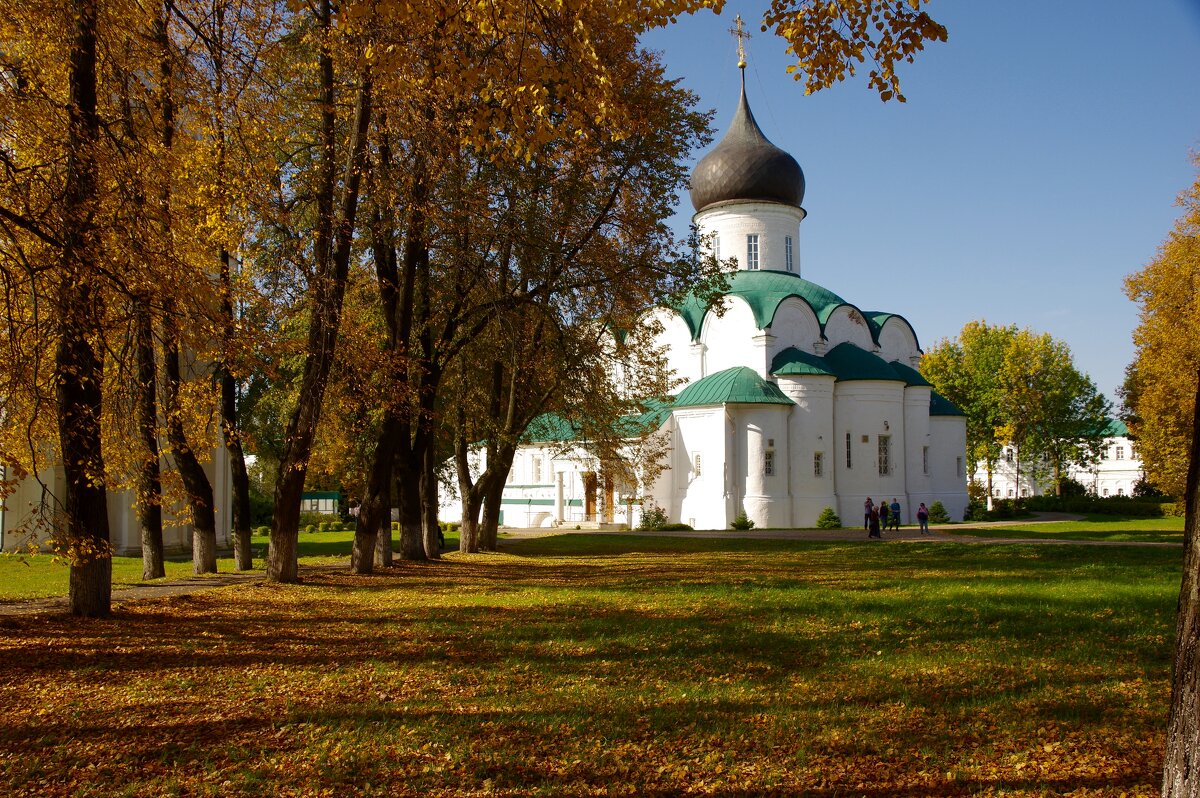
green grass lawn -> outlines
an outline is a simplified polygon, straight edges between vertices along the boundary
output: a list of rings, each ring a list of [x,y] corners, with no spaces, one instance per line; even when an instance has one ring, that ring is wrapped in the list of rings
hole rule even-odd
[[[67,592],[68,568],[64,562],[47,553],[33,555],[0,553],[0,601],[59,596],[65,596]],[[299,557],[302,565],[331,565],[345,562],[351,554],[354,531],[332,531],[328,532],[300,533],[299,538]],[[142,561],[140,557],[118,557],[113,558],[113,588],[142,584]],[[165,563],[166,581],[194,575],[191,559],[174,558]],[[256,554],[253,567],[258,570],[266,568],[262,556],[268,541],[267,536],[252,536],[252,547]],[[227,573],[235,570],[233,558],[229,556],[218,559],[218,572]],[[447,548],[457,548],[457,537],[447,537]]]
[[[942,527],[939,532],[976,537],[1013,539],[1090,540],[1127,542],[1182,543],[1184,518],[1180,517],[1156,518],[1115,518],[1103,515],[1093,515],[1082,521],[1069,521],[1025,524],[1015,523],[1010,526],[980,527],[959,529]]]
[[[907,545],[564,535],[507,543],[502,554],[451,555],[439,563],[404,563],[375,576],[312,571],[303,585],[243,586],[123,605],[111,621],[82,621],[60,616],[4,618],[0,624],[0,794],[49,796],[170,795],[588,796],[593,795],[875,796],[1022,795],[1148,796],[1157,794],[1181,553],[1177,548],[931,544]]]

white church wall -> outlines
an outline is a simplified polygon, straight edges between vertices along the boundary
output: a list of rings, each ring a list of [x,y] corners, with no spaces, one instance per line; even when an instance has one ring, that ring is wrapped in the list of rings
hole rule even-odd
[[[672,521],[686,523],[699,528],[726,528],[728,521],[728,493],[726,483],[726,471],[734,466],[726,461],[728,448],[726,415],[723,407],[712,407],[676,411],[672,474],[674,485],[674,498],[668,510]]]
[[[706,315],[701,340],[704,344],[705,376],[736,366],[749,366],[765,377],[765,372],[768,364],[764,363],[765,351],[756,352],[751,340],[760,335],[752,311],[747,303],[739,298],[726,297],[724,301],[726,311],[720,316],[711,312]]]
[[[689,384],[703,376],[703,360],[701,356],[702,347],[692,342],[691,333],[682,317],[670,309],[658,308],[645,316],[645,323],[658,322],[662,330],[656,338],[656,344],[665,347],[668,368],[673,372],[675,378],[682,381],[674,390],[681,390]]]
[[[736,456],[731,458],[731,472],[736,474],[735,485],[735,518],[740,509],[760,528],[791,527],[791,517],[786,466],[788,454],[787,426],[790,405],[740,405],[733,410],[731,416],[735,432]],[[732,463],[737,463],[735,472]]]
[[[927,498],[912,496],[912,502],[925,501],[928,507],[935,501],[941,501],[953,521],[962,520],[967,504],[965,455],[966,451],[966,422],[963,416],[931,416],[929,420],[931,433],[931,491]]]
[[[890,317],[885,322],[879,333],[879,341],[880,357],[889,362],[898,361],[906,365],[916,368],[921,354],[916,337],[908,323],[899,317]]]
[[[868,496],[877,502],[884,494],[889,499],[903,495],[905,485],[903,383],[873,380],[836,382],[834,408],[834,425],[837,444],[835,475],[839,514],[846,523],[862,515],[862,503]],[[880,436],[887,437],[887,463],[880,463]]]
[[[790,346],[809,353],[815,353],[821,338],[821,329],[817,318],[811,307],[804,301],[793,297],[781,301],[771,322],[769,329],[773,339],[766,355],[768,367],[777,354]]]
[[[712,207],[696,214],[693,220],[703,234],[714,233],[720,241],[714,247],[721,261],[736,257],[739,269],[751,268],[747,261],[748,249],[747,239],[750,234],[758,236],[759,269],[766,270],[787,271],[787,240],[791,238],[792,272],[800,275],[799,226],[806,213],[801,209],[771,202],[740,202],[735,204]]]
[[[833,462],[834,426],[834,377],[811,375],[799,378],[782,376],[777,381],[782,392],[795,403],[789,416],[789,454],[788,483],[790,487],[792,508],[791,524],[798,527],[812,527],[825,507],[837,508],[837,503],[834,491]]]
[[[825,325],[825,336],[827,340],[827,348],[831,349],[844,342],[852,343],[865,351],[870,352],[874,351],[875,347],[868,324],[859,311],[849,305],[844,305],[835,309],[830,316]]]
[[[907,386],[904,391],[904,454],[906,466],[905,498],[900,496],[902,524],[916,524],[915,511],[918,503],[931,493],[931,461],[932,451],[929,413],[931,389],[925,386]]]

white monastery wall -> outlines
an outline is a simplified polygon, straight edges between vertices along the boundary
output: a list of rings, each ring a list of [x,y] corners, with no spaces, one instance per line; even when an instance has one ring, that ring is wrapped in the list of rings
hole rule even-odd
[[[834,438],[834,377],[813,375],[801,378],[779,377],[778,384],[782,392],[796,403],[791,412],[789,420],[789,440],[788,479],[792,501],[791,524],[798,527],[812,527],[825,506],[836,509],[833,454]],[[818,474],[817,467],[818,454],[820,463]]]
[[[895,317],[890,317],[884,324],[879,334],[879,344],[880,356],[887,362],[897,361],[916,369],[921,353],[916,339],[909,325],[902,319]]]
[[[836,442],[835,469],[839,505],[836,509],[845,524],[854,526],[854,519],[861,517],[863,501],[869,496],[877,503],[881,496],[900,498],[905,492],[905,468],[901,455],[904,439],[903,382],[862,380],[837,383],[835,388],[834,425]],[[888,463],[881,467],[879,454],[880,436],[887,436],[890,442]],[[847,448],[850,455],[847,463]]]
[[[727,461],[730,472],[735,475],[735,518],[739,510],[737,506],[739,497],[741,507],[758,528],[791,527],[791,513],[786,465],[788,457],[789,442],[787,437],[790,406],[775,404],[748,404],[737,407],[732,414],[733,428],[736,432],[734,454]]]
[[[679,410],[675,412],[676,425],[672,455],[673,499],[670,505],[666,505],[671,521],[685,523],[702,528],[725,528],[732,517],[729,513],[731,502],[726,493],[726,455],[732,435],[722,407]]]
[[[916,504],[926,500],[932,489],[931,460],[932,455],[929,408],[932,389],[925,386],[907,386],[904,391],[904,450],[907,500],[900,497],[902,523],[916,524]]]
[[[705,317],[701,338],[704,348],[704,375],[713,374],[732,367],[745,365],[755,369],[762,376],[766,366],[761,362],[765,355],[765,350],[751,360],[749,343],[760,334],[749,305],[739,298],[726,297],[724,301],[726,311],[720,316],[710,311]]]
[[[781,302],[769,327],[773,340],[767,352],[766,362],[768,367],[776,354],[791,346],[809,353],[815,353],[821,340],[821,329],[815,313],[807,303],[797,298],[790,297]]]
[[[953,521],[961,521],[967,506],[965,481],[966,423],[962,416],[930,416],[931,442],[930,462],[931,478],[931,492],[927,498],[916,496],[912,497],[913,502],[925,501],[928,507],[934,501],[941,501]]]
[[[655,340],[658,344],[665,347],[668,366],[674,373],[674,377],[682,381],[675,391],[681,390],[689,384],[703,376],[703,366],[702,347],[692,341],[690,332],[682,317],[670,309],[658,308],[644,317],[648,323],[660,323],[662,331]]]
[[[830,350],[842,342],[849,342],[868,352],[874,351],[875,347],[868,324],[859,311],[849,305],[843,305],[835,309],[828,320],[825,327],[825,335],[828,341],[827,346]]]

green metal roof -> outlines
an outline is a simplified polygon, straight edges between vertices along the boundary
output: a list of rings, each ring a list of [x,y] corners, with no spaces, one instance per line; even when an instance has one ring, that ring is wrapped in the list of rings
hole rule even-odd
[[[302,493],[302,500],[311,500],[315,499],[320,500],[325,500],[327,499],[340,500],[341,493],[337,491],[308,491]]]
[[[966,414],[949,400],[939,394],[935,391],[931,391],[930,406],[929,416],[965,416]]]
[[[1106,437],[1129,437],[1129,432],[1127,425],[1122,421],[1118,419],[1110,419],[1101,432]]]
[[[793,273],[768,270],[740,270],[727,276],[729,287],[724,295],[738,297],[747,303],[753,312],[758,329],[764,329],[770,325],[780,304],[789,297],[795,297],[807,303],[812,309],[822,327],[836,308],[848,304],[834,293]],[[683,318],[691,333],[693,340],[698,340],[704,318],[709,308],[692,293],[680,305],[673,308]]]
[[[731,368],[705,377],[691,384],[681,392],[674,404],[674,408],[733,404],[771,404],[794,405],[793,401],[784,395],[776,385],[762,378],[752,369],[744,366]]]
[[[770,371],[772,375],[783,376],[802,376],[817,375],[834,376],[834,373],[823,359],[816,355],[802,351],[794,347],[788,347],[780,352],[773,358]]]
[[[555,413],[547,413],[535,417],[529,424],[522,438],[522,443],[534,443],[563,442],[577,439],[579,434],[579,426]]]
[[[898,361],[892,361],[889,365],[899,376],[905,380],[908,386],[913,386],[932,387],[932,385],[915,369]]]
[[[905,378],[897,373],[888,363],[876,355],[847,342],[838,345],[828,352],[824,358],[827,367],[831,369],[839,381],[874,380],[907,382]]]

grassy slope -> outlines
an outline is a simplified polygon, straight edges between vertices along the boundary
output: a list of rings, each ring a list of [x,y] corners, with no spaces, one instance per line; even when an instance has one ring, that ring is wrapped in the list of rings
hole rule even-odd
[[[930,545],[915,546],[564,536],[516,543],[500,555],[450,556],[445,563],[401,566],[374,578],[325,573],[300,586],[241,587],[131,605],[103,624],[44,618],[8,619],[0,628],[0,793],[17,795],[272,794],[452,795],[799,795],[1153,795],[1157,784],[1180,556],[1178,549]]]

